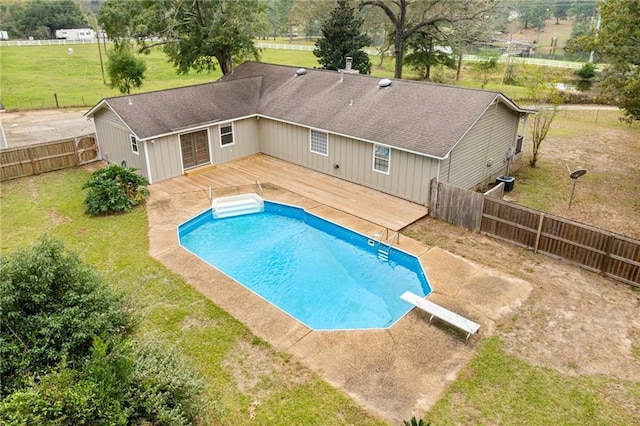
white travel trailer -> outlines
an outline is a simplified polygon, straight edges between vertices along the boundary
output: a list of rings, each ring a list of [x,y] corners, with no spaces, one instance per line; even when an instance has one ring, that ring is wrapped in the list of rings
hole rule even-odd
[[[64,29],[56,30],[56,35],[55,33],[57,39],[76,40],[92,40],[96,38],[95,32],[91,29],[87,28],[83,28],[79,29]]]

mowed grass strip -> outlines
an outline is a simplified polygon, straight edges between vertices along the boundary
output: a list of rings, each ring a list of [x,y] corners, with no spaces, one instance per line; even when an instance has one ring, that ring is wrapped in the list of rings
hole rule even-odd
[[[102,217],[90,217],[85,214],[81,187],[90,175],[85,169],[69,169],[0,184],[2,217],[0,228],[3,254],[35,242],[43,232],[63,241],[68,249],[77,251],[84,260],[94,266],[109,285],[126,294],[132,306],[141,319],[140,335],[163,340],[182,349],[207,384],[207,414],[203,424],[228,425],[267,424],[274,425],[305,424],[329,425],[360,424],[380,425],[385,423],[368,413],[343,394],[330,386],[315,374],[285,354],[276,352],[270,345],[255,336],[242,324],[201,295],[180,277],[148,255],[147,215],[144,205],[127,214]]]

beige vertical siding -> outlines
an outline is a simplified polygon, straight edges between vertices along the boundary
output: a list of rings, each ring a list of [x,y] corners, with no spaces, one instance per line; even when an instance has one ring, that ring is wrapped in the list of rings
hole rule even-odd
[[[220,125],[209,127],[210,146],[212,154],[212,164],[218,164],[233,160],[260,152],[259,135],[258,131],[259,121],[254,117],[233,121],[233,131],[234,143],[222,147],[220,144]],[[223,126],[230,123],[224,123]]]
[[[328,156],[312,153],[309,144],[309,129],[291,124],[263,118],[259,121],[260,137],[260,149],[263,153],[359,184],[424,205],[429,201],[430,180],[437,176],[437,160],[405,152],[391,149],[390,170],[389,175],[373,171],[373,144],[329,133]]]
[[[131,150],[130,139],[130,132],[113,111],[107,108],[103,108],[96,113],[94,117],[97,134],[100,135],[98,142],[104,159],[119,164],[124,160],[128,166],[138,168],[142,175],[155,182],[184,174],[180,149],[179,134],[166,136],[143,142],[138,142],[139,155],[135,155]],[[218,164],[260,152],[259,147],[258,120],[254,117],[233,122],[234,144],[224,147],[220,147],[219,126],[215,125],[208,128],[210,154],[212,164]],[[145,151],[149,155],[148,170],[145,158]]]
[[[138,142],[139,155],[134,154],[131,147],[130,138],[131,134],[129,130],[120,120],[114,112],[107,108],[103,108],[94,115],[94,122],[98,138],[98,142],[103,159],[111,163],[121,164],[125,160],[128,167],[133,167],[140,170],[141,174],[148,179],[144,157],[145,153],[144,143]]]
[[[491,176],[506,172],[507,163],[506,156],[507,150],[511,147],[515,147],[519,117],[517,112],[511,110],[501,103],[499,103],[490,107],[452,151],[449,159],[443,161],[441,166],[439,180],[463,188],[471,188],[489,183]]]
[[[180,150],[179,139],[179,135],[171,135],[149,141],[146,142],[149,156],[149,165],[152,182],[156,182],[173,177],[181,175],[183,173]]]

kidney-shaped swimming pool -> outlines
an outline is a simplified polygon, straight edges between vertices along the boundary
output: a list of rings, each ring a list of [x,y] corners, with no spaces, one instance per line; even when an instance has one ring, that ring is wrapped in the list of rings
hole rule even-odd
[[[399,298],[407,290],[424,296],[432,291],[418,258],[393,246],[388,256],[378,256],[378,241],[311,214],[300,208],[264,200],[264,211],[216,219],[212,208],[178,226],[178,234],[181,246],[304,324],[315,330],[381,329],[390,327],[411,309],[412,305]]]

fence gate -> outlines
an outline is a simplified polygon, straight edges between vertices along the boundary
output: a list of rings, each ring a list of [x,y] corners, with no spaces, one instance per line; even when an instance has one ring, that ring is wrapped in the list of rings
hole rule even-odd
[[[78,164],[81,165],[89,163],[95,161],[99,160],[99,151],[95,135],[87,135],[87,136],[76,138],[75,144],[76,146],[76,151],[78,158]]]

